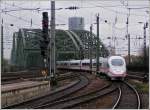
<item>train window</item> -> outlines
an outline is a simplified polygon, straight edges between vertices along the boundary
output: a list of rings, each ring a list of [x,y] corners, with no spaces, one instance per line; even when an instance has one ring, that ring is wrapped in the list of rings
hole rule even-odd
[[[96,66],[96,63],[93,63],[93,66]],[[103,63],[99,63],[99,66],[103,65],[101,64]]]
[[[85,63],[82,63],[82,65],[85,65]]]
[[[67,65],[67,63],[64,63],[64,65]]]
[[[73,63],[70,65],[79,65],[79,63]]]
[[[123,61],[120,59],[112,59],[111,64],[114,66],[122,66],[123,65]]]
[[[86,65],[85,66],[90,64],[88,63],[82,63],[82,65]]]
[[[79,65],[79,63],[75,63],[74,65]]]

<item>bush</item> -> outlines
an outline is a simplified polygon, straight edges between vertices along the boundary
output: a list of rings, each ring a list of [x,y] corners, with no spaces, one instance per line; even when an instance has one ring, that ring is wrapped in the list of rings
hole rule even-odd
[[[131,65],[127,65],[127,70],[134,71],[142,71],[143,72],[144,71],[149,72],[149,67],[147,65],[146,67],[143,65],[137,65],[129,64]]]

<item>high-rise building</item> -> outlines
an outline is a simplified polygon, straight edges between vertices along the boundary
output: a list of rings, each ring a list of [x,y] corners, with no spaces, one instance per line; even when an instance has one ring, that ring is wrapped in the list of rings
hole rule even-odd
[[[84,18],[82,17],[70,17],[69,20],[69,30],[84,30]]]

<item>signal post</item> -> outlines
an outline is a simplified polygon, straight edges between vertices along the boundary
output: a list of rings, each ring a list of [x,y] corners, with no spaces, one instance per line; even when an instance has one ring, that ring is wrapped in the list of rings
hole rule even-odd
[[[55,1],[51,1],[51,26],[50,24],[51,28],[50,34],[51,32],[50,37],[50,77],[51,79],[50,80],[52,85],[56,85],[57,84],[56,77],[56,64],[55,51],[56,53],[55,48]]]

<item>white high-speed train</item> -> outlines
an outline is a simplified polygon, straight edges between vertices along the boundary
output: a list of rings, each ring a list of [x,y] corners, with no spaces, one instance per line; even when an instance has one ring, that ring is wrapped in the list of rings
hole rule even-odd
[[[107,58],[100,57],[99,60],[99,72],[100,74],[104,74],[111,78],[112,80],[120,78],[118,79],[124,79],[126,76],[127,75],[126,70],[126,63],[124,58],[120,56],[111,56]],[[77,69],[90,70],[90,61],[89,59],[85,59],[83,60],[78,60],[62,61],[57,61],[57,66],[63,68],[73,69]],[[95,71],[96,69],[96,59],[92,59],[92,71]]]

